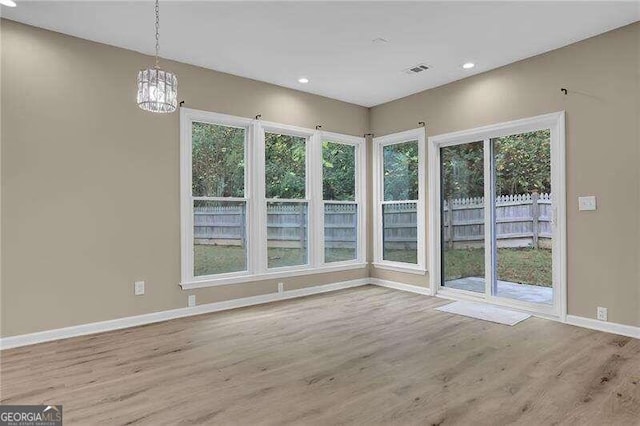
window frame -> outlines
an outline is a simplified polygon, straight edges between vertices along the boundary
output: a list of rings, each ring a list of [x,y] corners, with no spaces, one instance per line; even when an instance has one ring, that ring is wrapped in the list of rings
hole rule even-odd
[[[248,170],[252,165],[252,139],[251,134],[253,130],[252,120],[228,115],[185,109],[180,118],[181,136],[180,150],[181,162],[181,282],[196,281],[203,281],[215,277],[221,279],[250,276],[251,267],[250,262],[252,258],[251,248],[254,244],[252,222],[248,218],[253,210],[252,201],[254,197],[252,183],[248,175]],[[242,271],[196,276],[194,270],[194,204],[195,200],[220,201],[242,201],[246,203],[245,225],[246,257],[246,270]],[[244,198],[236,197],[205,197],[193,195],[193,179],[192,160],[193,146],[192,142],[193,122],[197,122],[215,125],[239,128],[245,129],[244,156],[245,160],[244,177]]]
[[[537,315],[566,320],[567,314],[567,251],[566,156],[565,111],[551,113],[478,127],[429,137],[429,200],[430,232],[432,236],[429,241],[430,285],[430,294],[458,298],[466,298],[470,300],[481,300],[490,303],[531,312]],[[554,229],[552,256],[553,256],[553,277],[554,303],[550,308],[515,300],[505,301],[496,296],[482,297],[454,294],[441,286],[441,222],[440,214],[441,178],[439,170],[440,158],[440,148],[470,142],[485,141],[485,169],[491,167],[491,153],[489,148],[491,139],[534,131],[548,129],[551,133],[551,175],[552,197],[555,206],[552,210]],[[492,269],[490,257],[485,254],[485,271]],[[486,251],[493,250],[491,239],[485,238]],[[484,198],[489,200],[492,191],[487,186]],[[485,223],[490,221],[490,210],[486,209]]]
[[[183,290],[252,282],[263,280],[366,268],[366,207],[364,203],[366,191],[366,154],[364,138],[247,118],[181,107],[180,112],[180,172],[181,276],[180,285]],[[245,198],[229,197],[208,197],[229,201],[246,201],[246,211],[247,271],[194,276],[194,245],[192,179],[192,125],[193,121],[218,125],[245,128]],[[360,166],[356,176],[357,188],[360,196],[358,232],[359,236],[358,256],[355,261],[324,263],[324,203],[322,189],[322,134],[328,135],[334,140],[360,146]],[[305,167],[306,195],[305,199],[266,199],[265,153],[265,132],[279,133],[307,138]],[[308,206],[307,239],[308,243],[307,264],[267,268],[267,219],[266,202],[306,202]]]
[[[263,232],[264,240],[260,241],[258,252],[265,251],[258,258],[260,264],[258,270],[260,272],[281,272],[294,271],[301,268],[307,268],[315,266],[315,246],[312,242],[312,231],[315,221],[313,217],[314,207],[314,192],[312,187],[313,173],[310,166],[312,156],[315,131],[300,127],[270,122],[261,122],[257,122],[258,144],[256,150],[261,153],[262,157],[259,161],[260,165],[255,169],[262,179],[258,190],[260,201],[260,222],[259,227]],[[267,203],[307,203],[307,263],[299,265],[268,268],[267,243]],[[266,198],[266,160],[265,156],[266,144],[266,133],[272,133],[305,138],[305,197],[292,199],[286,198]]]
[[[425,243],[426,237],[426,173],[426,131],[424,127],[418,128],[379,137],[373,139],[373,195],[374,199],[373,224],[374,245],[373,250],[374,259],[373,264],[374,268],[424,275],[427,271]],[[385,260],[383,258],[383,205],[387,204],[410,203],[416,202],[417,216],[417,264]],[[404,200],[384,201],[384,147],[392,145],[396,145],[413,141],[417,141],[418,147],[418,200]]]
[[[367,155],[365,138],[345,135],[323,131],[318,134],[319,139],[316,145],[318,150],[317,157],[321,159],[317,165],[319,169],[316,173],[319,177],[317,190],[319,194],[320,206],[317,210],[318,216],[317,221],[321,235],[318,246],[320,252],[321,266],[336,266],[366,263],[367,234],[366,229],[366,197]],[[357,217],[356,258],[351,260],[331,262],[325,262],[324,208],[327,202],[331,204],[355,204],[357,209]],[[323,163],[324,159],[322,145],[324,141],[332,143],[353,146],[355,150],[354,156],[355,160],[355,196],[353,201],[324,200],[324,180]]]

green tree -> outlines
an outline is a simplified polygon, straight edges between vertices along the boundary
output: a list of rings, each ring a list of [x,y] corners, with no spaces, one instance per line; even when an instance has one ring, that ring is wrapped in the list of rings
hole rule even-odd
[[[545,130],[535,131],[492,139],[494,160],[496,175],[496,195],[503,195],[524,194],[536,191],[540,193],[551,193],[550,130]],[[443,182],[443,194],[445,198],[482,197],[484,193],[484,152],[482,142],[444,147],[441,152]]]
[[[542,193],[551,193],[550,130],[544,130],[538,131],[525,133],[498,138],[493,141],[494,145],[496,172],[496,195],[526,194],[535,191]]]
[[[388,201],[399,200],[417,200],[418,196],[418,164],[419,160],[418,151],[418,144],[414,141],[391,145],[388,145],[383,148],[384,200]]]
[[[231,197],[244,197],[245,151],[245,129],[217,125],[206,123],[194,122],[192,126],[192,188],[194,196]]]
[[[483,143],[471,143],[446,147],[441,149],[443,195],[445,199],[453,198],[482,197],[484,194],[484,158]]]
[[[266,132],[265,137],[265,164],[266,194],[267,198],[275,198],[296,199],[305,198],[306,192],[306,138],[300,137]]]
[[[323,149],[323,196],[324,200],[350,201],[355,199],[355,147],[351,145],[340,144],[324,141],[322,145]]]

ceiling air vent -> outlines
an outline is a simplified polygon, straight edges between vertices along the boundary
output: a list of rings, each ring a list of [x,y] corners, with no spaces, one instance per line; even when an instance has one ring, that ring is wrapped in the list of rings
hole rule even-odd
[[[429,69],[429,67],[425,64],[419,64],[414,66],[413,66],[403,71],[406,73],[409,74],[416,74],[420,73]]]

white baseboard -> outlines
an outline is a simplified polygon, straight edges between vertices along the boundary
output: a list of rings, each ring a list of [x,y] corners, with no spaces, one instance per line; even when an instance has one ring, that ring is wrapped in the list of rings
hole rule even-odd
[[[637,327],[616,323],[607,322],[589,318],[571,315],[567,315],[566,322],[568,324],[610,333],[617,334],[640,339],[640,327]]]
[[[567,315],[565,323],[572,325],[596,330],[631,337],[640,339],[640,327],[636,327],[628,325],[602,321],[573,315]],[[370,283],[374,285],[425,295],[431,295],[430,289],[428,288],[390,281],[374,278],[370,278]],[[536,315],[547,319],[562,322],[561,319],[549,316],[541,315]],[[460,300],[460,297],[449,297],[438,294],[439,297],[449,298],[453,300]]]
[[[184,317],[220,311],[301,297],[360,286],[366,285],[371,282],[368,278],[359,279],[285,291],[281,293],[273,293],[206,304],[128,317],[50,330],[22,335],[0,338],[0,350],[9,349],[39,343],[115,330],[159,322]]]
[[[431,295],[430,289],[423,287],[375,278],[363,278],[359,279],[285,291],[281,293],[273,293],[225,301],[134,316],[33,333],[29,334],[0,338],[0,350],[14,348],[39,343],[115,330],[164,321],[184,317],[227,310],[317,294],[370,284],[424,295]],[[640,327],[626,325],[601,321],[583,317],[567,315],[566,323],[572,325],[636,338],[640,338]]]
[[[425,295],[431,295],[431,292],[430,288],[401,283],[399,282],[385,280],[377,278],[370,278],[369,280],[370,284],[394,289],[404,291]]]

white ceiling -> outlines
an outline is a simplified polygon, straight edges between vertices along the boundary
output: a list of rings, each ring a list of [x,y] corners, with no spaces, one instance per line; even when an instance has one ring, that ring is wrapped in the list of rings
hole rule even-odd
[[[179,61],[325,96],[365,106],[372,106],[457,80],[557,48],[624,25],[640,20],[640,2],[381,2],[205,2],[164,0],[160,2],[161,20],[161,55]],[[154,50],[154,8],[152,2],[80,1],[17,1],[18,8],[1,7],[3,17],[87,39],[151,54]],[[425,63],[433,68],[420,74],[408,75],[402,70],[419,63]],[[470,71],[461,69],[461,64],[468,61],[477,62],[477,67]],[[311,83],[303,85],[296,81],[301,76],[309,77]],[[378,37],[386,39],[388,43],[372,42]]]

